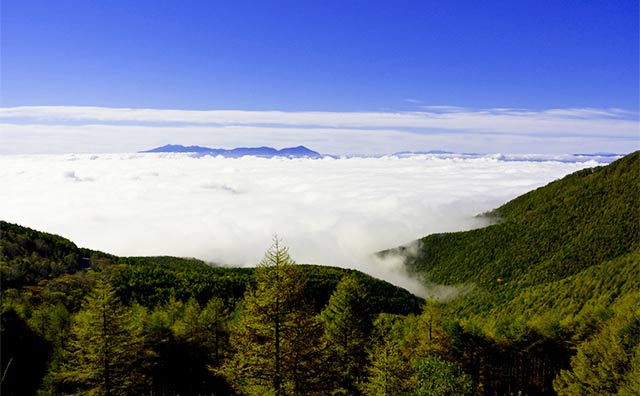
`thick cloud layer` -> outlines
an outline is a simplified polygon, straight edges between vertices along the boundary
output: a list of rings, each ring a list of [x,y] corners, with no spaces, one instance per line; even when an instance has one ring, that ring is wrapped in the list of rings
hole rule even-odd
[[[290,247],[293,258],[300,263],[315,263],[356,268],[421,293],[420,285],[403,277],[398,260],[378,260],[370,257],[373,252],[403,244],[430,233],[463,230],[481,225],[474,215],[491,209],[521,194],[593,163],[527,162],[507,162],[494,157],[472,158],[439,158],[431,156],[331,159],[240,158],[232,159],[207,157],[193,158],[184,154],[103,154],[99,155],[0,156],[0,219],[66,236],[81,246],[121,255],[169,255],[195,257],[220,264],[250,266],[259,262],[275,233]]]

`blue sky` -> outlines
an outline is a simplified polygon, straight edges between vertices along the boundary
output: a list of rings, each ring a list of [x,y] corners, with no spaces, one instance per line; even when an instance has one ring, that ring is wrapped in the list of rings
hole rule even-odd
[[[603,119],[627,124],[626,132],[614,134],[610,145],[602,144],[608,132],[601,131],[601,139],[580,149],[630,151],[637,146],[638,78],[638,1],[317,1],[57,1],[3,0],[1,18],[1,107],[36,106],[93,106],[103,108],[132,108],[190,110],[218,110],[306,112],[353,112],[394,114],[399,112],[478,113],[500,109],[518,109],[537,116],[556,109],[609,111]],[[25,115],[19,121],[13,116],[0,120],[9,123],[61,124],[60,119],[45,122],[41,116]],[[411,149],[456,149],[455,143],[432,141]],[[215,145],[220,140],[202,137],[178,143],[179,136],[164,138],[175,143],[193,144],[197,141]],[[430,124],[402,131],[413,133],[443,132]],[[566,129],[548,129],[545,136],[566,136]],[[24,132],[4,131],[4,139],[14,139]],[[536,127],[513,132],[534,137]],[[133,149],[161,141],[154,139],[129,146]],[[270,143],[266,129],[264,139],[255,144]],[[525,141],[513,150],[527,150]],[[478,150],[489,149],[493,144],[478,145]],[[462,130],[472,134],[473,128],[466,124]],[[545,146],[541,144],[530,146],[533,151]],[[570,142],[558,150],[570,150]],[[248,121],[233,125],[255,125]],[[108,123],[122,123],[118,118]]]

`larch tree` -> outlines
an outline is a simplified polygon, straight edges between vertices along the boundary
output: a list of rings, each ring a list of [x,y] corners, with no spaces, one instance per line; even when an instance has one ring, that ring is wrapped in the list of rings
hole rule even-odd
[[[325,326],[325,337],[329,350],[329,372],[334,376],[334,394],[347,395],[359,395],[366,373],[365,369],[368,361],[367,347],[370,342],[370,337],[373,326],[373,315],[370,311],[366,298],[366,291],[355,275],[347,275],[339,282],[326,307],[320,314]]]
[[[305,283],[302,273],[290,256],[286,247],[281,246],[280,241],[276,238],[273,244],[256,270],[256,283],[253,289],[246,292],[244,299],[242,316],[231,332],[231,344],[235,349],[235,353],[219,370],[227,379],[234,388],[247,395],[317,395],[322,384],[319,362],[322,351],[322,329],[321,325],[310,309],[304,304],[303,293]]]
[[[99,280],[93,290],[88,296],[82,308],[73,319],[70,331],[70,339],[63,352],[61,364],[52,375],[58,383],[63,394],[106,396],[129,395],[146,386],[146,378],[141,369],[140,359],[145,359],[142,351],[141,330],[132,328],[128,310],[122,305],[117,297],[114,289],[107,281]]]
[[[400,344],[400,340],[394,337],[388,337],[370,353],[370,362],[367,380],[362,386],[363,394],[371,396],[383,396],[406,395],[411,394],[415,388],[412,376],[413,374],[411,362],[403,352]]]
[[[222,299],[218,297],[213,297],[202,310],[200,318],[200,324],[202,331],[206,336],[210,345],[210,348],[213,352],[213,357],[215,364],[219,364],[224,357],[229,348],[229,318],[230,314]]]
[[[638,365],[640,361],[640,300],[640,293],[632,293],[614,308],[615,315],[597,332],[577,347],[577,353],[571,359],[571,370],[561,370],[554,382],[554,388],[560,396],[617,394],[622,395],[635,395],[640,394],[640,381],[637,376],[640,372]]]
[[[419,359],[414,362],[414,380],[416,384],[415,396],[447,396],[451,395],[470,396],[474,394],[472,381],[470,376],[463,372],[455,363],[447,361],[438,355],[433,354]]]

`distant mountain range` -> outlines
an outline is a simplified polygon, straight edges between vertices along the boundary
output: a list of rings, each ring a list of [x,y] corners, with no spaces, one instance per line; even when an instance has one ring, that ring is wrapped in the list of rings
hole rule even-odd
[[[397,156],[402,156],[421,155],[444,155],[455,154],[455,153],[450,151],[436,150],[432,150],[428,151],[403,151],[397,152],[392,155]]]
[[[236,158],[246,156],[264,157],[268,158],[272,157],[307,158],[319,158],[324,155],[302,146],[285,148],[278,150],[274,148],[265,146],[259,147],[242,147],[231,149],[210,148],[199,146],[167,145],[142,152],[147,153],[195,153],[201,155],[222,156],[232,158]]]
[[[236,158],[250,156],[268,158],[275,157],[298,158],[318,158],[327,157],[340,158],[329,154],[321,154],[302,145],[294,147],[284,148],[279,150],[269,146],[253,147],[241,147],[230,149],[212,148],[194,145],[188,146],[167,144],[163,146],[144,151],[141,153],[189,153],[196,156],[221,156],[229,158]],[[554,161],[570,163],[593,161],[601,163],[610,163],[617,159],[622,158],[625,154],[607,153],[554,154],[497,154],[475,153],[457,153],[450,151],[436,150],[428,151],[401,151],[390,155],[402,158],[425,155],[448,158],[473,158],[488,157],[503,161],[520,161],[539,162]]]
[[[437,150],[429,151],[403,151],[394,153],[392,156],[403,158],[409,157],[426,155],[444,158],[458,158],[469,159],[486,157],[498,160],[505,161],[545,162],[549,161],[569,163],[578,163],[592,161],[606,164],[622,158],[625,154],[599,152],[595,153],[561,154],[498,154],[476,153],[457,153],[449,151]]]

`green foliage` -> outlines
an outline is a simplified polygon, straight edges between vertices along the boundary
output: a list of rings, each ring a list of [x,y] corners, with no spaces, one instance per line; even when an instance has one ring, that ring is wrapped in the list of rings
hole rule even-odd
[[[229,351],[229,333],[228,329],[229,311],[220,299],[214,297],[202,308],[193,298],[185,302],[171,298],[167,304],[157,306],[149,313],[142,307],[138,307],[140,319],[143,323],[145,338],[145,347],[148,351],[149,374],[154,395],[173,394],[188,395],[229,394],[229,388],[226,381],[212,373],[208,368],[218,366]]]
[[[424,300],[403,289],[384,281],[370,276],[359,271],[322,265],[298,265],[303,273],[308,285],[303,294],[306,301],[313,306],[315,311],[319,312],[325,307],[338,284],[346,276],[353,276],[365,290],[368,297],[368,310],[375,313],[386,313],[403,314],[418,313]]]
[[[412,376],[411,364],[402,350],[398,339],[390,338],[384,341],[382,345],[378,347],[371,357],[371,362],[369,368],[367,381],[362,384],[363,394],[373,396],[383,396],[406,395],[411,394],[415,387]]]
[[[435,282],[450,285],[469,285],[473,292],[444,304],[422,300],[395,286],[353,270],[311,265],[294,265],[286,249],[276,243],[258,269],[216,267],[198,260],[169,257],[119,257],[87,249],[80,249],[66,239],[0,221],[0,273],[2,284],[2,393],[46,395],[71,394],[209,395],[254,394],[278,395],[351,394],[384,395],[411,394],[518,394],[555,395],[554,385],[559,394],[610,394],[633,395],[640,393],[640,294],[637,281],[640,277],[640,184],[638,180],[640,151],[604,167],[580,171],[516,199],[487,214],[497,224],[468,232],[433,235],[423,239],[418,255],[408,261],[409,268]]]
[[[473,395],[473,388],[471,378],[457,367],[454,363],[446,361],[437,355],[429,355],[416,361],[414,365],[415,374],[414,375],[417,386],[415,393],[416,396],[448,396],[450,395],[469,396]]]
[[[553,380],[562,369],[567,383],[579,383],[569,363],[574,346],[595,335],[615,321],[613,308],[637,292],[640,273],[640,214],[638,177],[640,168],[640,152],[635,152],[605,167],[583,170],[513,200],[487,215],[497,224],[466,232],[431,235],[422,239],[417,255],[408,259],[407,264],[409,269],[437,283],[449,285],[473,285],[474,289],[469,295],[446,304],[445,314],[455,319],[449,327],[448,338],[453,342],[452,353],[477,383],[479,392],[484,394],[521,392],[554,395]],[[625,375],[610,375],[617,387],[631,383]],[[612,357],[605,355],[606,367],[618,365]],[[626,364],[636,358],[633,351],[622,358]]]
[[[79,271],[82,262],[80,251],[72,242],[59,236],[40,232],[24,227],[0,221],[0,281],[5,289],[36,283],[41,280]]]
[[[432,235],[422,239],[419,254],[407,263],[413,271],[428,274],[431,280],[437,283],[450,285],[473,283],[476,288],[475,298],[458,307],[464,314],[474,314],[491,308],[509,300],[521,288],[560,280],[586,269],[630,252],[640,244],[640,207],[637,200],[640,193],[638,175],[640,152],[635,152],[605,167],[581,171],[517,198],[497,209],[492,215],[501,219],[499,223],[480,229],[464,232]]]
[[[286,248],[280,246],[277,239],[257,269],[255,288],[246,292],[243,304],[243,314],[231,333],[231,342],[235,349],[235,354],[220,370],[234,387],[246,395],[310,395],[318,393],[322,382],[322,373],[320,367],[322,349],[321,340],[322,329],[319,322],[312,314],[311,310],[304,306],[302,295],[305,285],[301,271],[290,257]]]
[[[118,291],[119,295],[125,303],[136,302],[151,308],[158,304],[166,303],[171,296],[185,301],[193,297],[202,304],[215,296],[229,303],[242,299],[246,290],[255,283],[255,268],[243,268],[219,267],[209,265],[199,260],[168,257],[130,257],[118,259],[125,265],[114,274],[112,281]],[[422,300],[405,290],[383,281],[354,270],[317,265],[298,265],[299,269],[308,286],[303,290],[302,298],[317,312],[323,309],[341,278],[348,274],[353,274],[366,289],[369,296],[369,304],[372,311],[405,314],[418,312]]]
[[[524,322],[512,322],[506,319],[499,324],[499,334],[495,337],[488,334],[471,322],[462,324],[457,321],[449,321],[445,327],[445,333],[450,343],[449,358],[459,363],[465,372],[469,374],[478,388],[479,393],[488,395],[499,394],[517,394],[554,395],[553,381],[559,371],[567,367],[571,353],[570,346],[566,341],[562,332],[557,333],[558,338],[552,338],[539,332]]]
[[[470,376],[464,372],[461,365],[450,360],[456,358],[454,341],[444,332],[443,305],[431,300],[425,304],[422,314],[418,316],[394,317],[381,314],[376,321],[376,328],[373,347],[370,348],[370,366],[368,380],[364,387],[366,395],[470,395],[477,391]]]
[[[216,371],[222,362],[230,357],[232,346],[229,340],[230,309],[249,290],[255,290],[256,270],[252,268],[228,268],[211,266],[199,260],[168,257],[135,257],[121,258],[89,249],[79,249],[65,239],[8,223],[2,223],[4,235],[13,235],[0,241],[0,246],[7,246],[7,241],[19,240],[23,249],[12,249],[11,263],[2,255],[4,268],[18,274],[15,263],[30,262],[36,257],[47,262],[74,252],[81,258],[79,267],[68,267],[68,273],[46,272],[36,276],[23,276],[2,284],[3,307],[14,307],[18,315],[4,317],[8,327],[22,326],[41,343],[40,354],[28,354],[33,369],[28,373],[38,379],[28,381],[35,389],[42,383],[40,395],[57,395],[61,390],[82,392],[82,384],[71,381],[72,374],[65,378],[61,377],[73,364],[70,348],[80,348],[77,334],[79,318],[88,314],[80,305],[88,294],[93,294],[97,279],[102,279],[113,285],[118,300],[122,301],[127,331],[134,331],[140,359],[139,375],[147,385],[139,385],[155,395],[179,393],[183,395],[230,394],[229,386],[221,376],[213,374],[207,367]],[[305,285],[300,295],[300,305],[314,321],[308,327],[320,337],[323,331],[322,324],[314,317],[327,303],[338,282],[346,273],[356,277],[366,290],[369,309],[373,312],[388,312],[403,313],[415,311],[421,300],[404,290],[356,271],[315,265],[301,265],[297,276]],[[21,360],[9,357],[2,362],[12,362],[4,388],[8,389]],[[315,373],[325,370],[325,366],[310,367],[300,363],[296,369]],[[60,242],[58,249],[36,250],[46,245],[35,240]],[[324,376],[319,374],[306,387],[317,389]],[[15,343],[24,356],[29,347],[23,343]],[[242,320],[242,309],[236,313],[236,320]],[[90,354],[86,346],[81,354]],[[43,375],[48,363],[49,374]],[[71,328],[72,316],[76,324]],[[13,349],[5,347],[5,354]]]
[[[88,395],[127,395],[146,386],[146,379],[142,370],[145,355],[141,353],[143,345],[139,329],[132,326],[126,308],[121,305],[111,285],[104,281],[99,281],[85,303],[82,310],[75,315],[71,328],[71,338],[63,353],[64,361],[52,375],[60,385],[60,390],[67,394]]]
[[[526,321],[538,331],[554,337],[552,323],[558,325],[571,333],[576,340],[580,341],[595,331],[594,327],[598,321],[606,319],[612,306],[638,290],[637,282],[632,281],[640,276],[640,248],[631,252],[590,267],[564,279],[521,289],[514,293],[515,297],[511,300],[494,308],[484,321],[476,318],[476,322],[489,321],[493,324],[485,323],[484,327],[489,328],[500,323],[494,318],[500,318],[511,323]]]
[[[221,298],[225,301],[231,301],[242,298],[247,286],[252,282],[254,270],[250,268],[228,268],[211,266],[199,260],[168,257],[131,257],[119,259],[123,263],[127,263],[113,275],[112,281],[124,303],[136,302],[150,308],[168,302],[172,296],[184,301],[194,298],[203,305],[214,296]]]
[[[640,394],[640,381],[638,375],[638,355],[640,351],[640,293],[635,293],[615,308],[615,316],[604,324],[601,330],[578,346],[577,353],[571,360],[571,370],[562,370],[554,383],[559,395],[587,395]]]
[[[377,396],[405,395],[413,393],[415,386],[412,376],[413,372],[411,362],[415,344],[412,340],[408,340],[407,333],[412,332],[413,327],[407,323],[413,318],[382,314],[376,318],[370,344],[368,346],[368,366],[367,379],[361,384],[362,393],[366,395]]]
[[[364,378],[364,373],[362,369],[367,363],[367,353],[366,349],[373,326],[373,315],[368,304],[366,291],[354,274],[344,277],[337,286],[321,316],[325,330],[325,338],[329,347],[328,369],[333,375],[336,383],[334,393],[342,395],[355,395],[360,394],[359,389]]]

